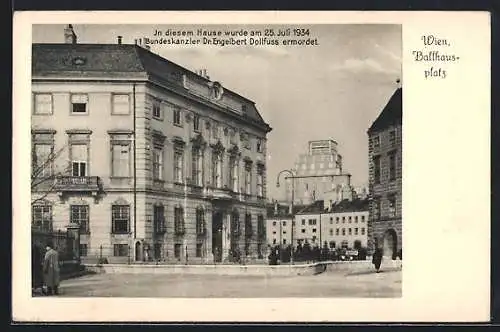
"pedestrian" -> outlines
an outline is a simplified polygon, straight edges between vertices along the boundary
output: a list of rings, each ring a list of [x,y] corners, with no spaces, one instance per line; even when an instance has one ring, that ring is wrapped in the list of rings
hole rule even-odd
[[[47,251],[44,258],[43,266],[43,270],[45,287],[47,287],[47,295],[58,295],[58,290],[60,279],[59,259],[57,251],[53,249],[51,244],[47,242],[46,249]]]
[[[43,267],[42,262],[43,264],[42,254],[41,250],[38,245],[34,244],[33,243],[32,250],[32,289],[35,291],[40,288],[43,288]]]
[[[372,264],[374,264],[375,268],[377,273],[379,273],[380,268],[382,260],[382,255],[383,257],[382,251],[380,248],[376,248],[372,258]]]

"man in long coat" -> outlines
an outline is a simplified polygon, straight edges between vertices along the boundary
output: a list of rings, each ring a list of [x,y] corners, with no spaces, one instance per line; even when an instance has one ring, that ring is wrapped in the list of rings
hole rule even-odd
[[[50,244],[47,244],[46,249],[47,251],[44,258],[43,268],[44,276],[44,281],[46,288],[47,286],[47,291],[48,295],[55,295],[58,293],[58,289],[60,280],[59,261],[58,254],[56,250],[54,250]]]
[[[32,286],[33,290],[35,290],[42,287],[43,285],[43,279],[42,260],[43,258],[41,250],[36,244],[32,244]]]
[[[382,249],[381,249],[377,247],[376,248],[372,258],[372,264],[374,264],[375,268],[377,273],[379,273],[381,263],[383,254]]]

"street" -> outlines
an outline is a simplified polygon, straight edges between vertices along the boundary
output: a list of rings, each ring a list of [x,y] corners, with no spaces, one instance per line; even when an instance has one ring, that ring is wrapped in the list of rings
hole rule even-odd
[[[378,273],[367,271],[355,273],[325,273],[313,276],[270,277],[260,276],[231,276],[164,274],[98,274],[67,280],[61,283],[59,296],[66,297],[174,297],[201,298],[258,298],[293,297],[401,297],[402,271],[389,271]]]

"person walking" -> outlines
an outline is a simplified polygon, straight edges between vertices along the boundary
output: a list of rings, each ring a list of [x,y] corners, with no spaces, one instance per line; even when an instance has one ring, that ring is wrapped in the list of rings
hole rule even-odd
[[[43,266],[44,282],[47,289],[47,295],[58,295],[58,290],[60,279],[59,259],[57,251],[53,249],[51,244],[47,242],[46,249],[47,251],[44,258]]]
[[[372,258],[372,264],[374,264],[376,271],[376,273],[379,273],[383,254],[381,249],[377,247],[375,250],[375,251]]]

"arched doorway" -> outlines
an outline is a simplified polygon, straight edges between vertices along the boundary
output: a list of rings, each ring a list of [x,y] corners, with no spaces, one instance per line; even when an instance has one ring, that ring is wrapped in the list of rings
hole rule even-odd
[[[355,240],[354,243],[354,249],[358,250],[361,249],[362,245],[360,240]]]
[[[137,241],[135,245],[135,260],[138,261],[142,260],[142,246],[140,241]]]
[[[394,260],[396,258],[397,250],[397,234],[395,230],[393,229],[389,229],[384,233],[383,248],[384,256]]]
[[[223,214],[219,211],[215,211],[212,216],[212,252],[214,256],[214,260],[217,262],[222,262],[222,241],[223,233],[222,235],[223,223]]]

